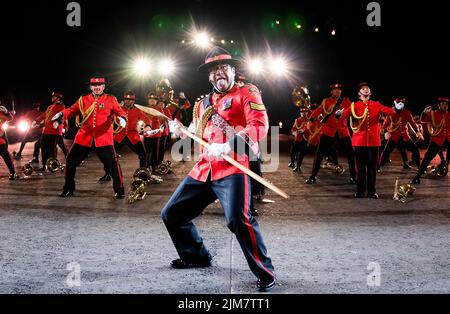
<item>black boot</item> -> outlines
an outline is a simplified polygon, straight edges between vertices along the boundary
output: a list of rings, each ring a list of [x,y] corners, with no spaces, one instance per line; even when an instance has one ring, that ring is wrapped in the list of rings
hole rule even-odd
[[[58,196],[65,198],[72,197],[74,194],[74,192],[70,190],[65,190]]]
[[[311,185],[309,184],[315,184],[317,180],[316,177],[312,176],[304,183]]]
[[[112,180],[112,176],[108,174],[105,174],[105,175],[100,178],[99,178],[98,182],[108,182]]]

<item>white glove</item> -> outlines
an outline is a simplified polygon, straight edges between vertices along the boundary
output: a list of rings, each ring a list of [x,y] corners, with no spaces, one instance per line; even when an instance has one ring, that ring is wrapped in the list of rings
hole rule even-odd
[[[344,111],[344,109],[339,109],[341,110],[337,110],[335,113],[335,116],[339,118],[343,113]]]
[[[179,98],[184,99],[182,100],[186,99],[184,92],[179,92]]]
[[[156,134],[160,132],[160,130],[158,129],[154,130],[148,130],[144,132],[144,136],[147,137],[149,137]]]
[[[52,121],[62,121],[62,118],[64,114],[61,110],[61,112],[59,112],[52,117]]]
[[[181,131],[181,127],[180,123],[176,120],[172,120],[167,124],[169,124],[169,128],[170,132],[176,136],[176,137],[180,137],[182,133]]]
[[[2,106],[0,106],[0,111],[6,114],[8,113],[8,111],[6,107]]]
[[[208,156],[218,158],[222,156],[222,154],[225,155],[229,154],[231,152],[231,148],[229,143],[227,142],[222,144],[215,143],[211,144],[208,150]]]
[[[196,132],[196,128],[194,124],[195,123],[191,123],[188,128],[187,130],[191,133],[195,133]]]
[[[120,127],[125,128],[127,124],[127,123],[126,119],[122,117],[118,117]]]
[[[35,121],[33,121],[31,125],[31,128],[36,128],[37,126],[37,122]]]

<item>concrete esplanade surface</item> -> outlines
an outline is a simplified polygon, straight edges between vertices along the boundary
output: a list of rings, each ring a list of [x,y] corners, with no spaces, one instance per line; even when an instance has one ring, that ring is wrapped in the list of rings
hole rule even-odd
[[[101,184],[97,181],[104,171],[94,152],[77,171],[77,189],[74,198],[64,199],[58,197],[64,181],[62,172],[54,173],[34,174],[28,179],[9,181],[6,166],[0,164],[0,293],[92,293],[187,294],[256,293],[256,279],[249,269],[236,238],[227,228],[222,209],[217,202],[209,206],[195,222],[213,256],[213,264],[210,268],[177,270],[170,267],[170,261],[179,257],[160,217],[160,211],[179,183],[192,167],[193,162],[173,162],[174,173],[164,176],[164,183],[148,186],[148,197],[129,206],[125,200],[113,200],[112,182]],[[305,158],[301,173],[294,173],[287,166],[289,158],[285,151],[280,157],[280,164],[276,172],[265,173],[264,177],[288,193],[292,197],[286,201],[269,190],[265,196],[275,203],[255,203],[260,213],[258,220],[277,274],[277,287],[271,292],[279,294],[345,293],[450,293],[450,205],[449,178],[424,178],[414,194],[403,204],[393,200],[394,183],[397,176],[400,183],[408,183],[415,174],[415,170],[403,170],[398,152],[392,155],[393,162],[385,167],[376,180],[380,199],[353,199],[355,186],[348,184],[348,171],[341,175],[335,175],[331,170],[321,169],[317,185],[309,186],[304,183],[310,174],[313,155]],[[124,175],[125,187],[128,194],[133,172],[138,166],[137,156],[124,147],[120,161]],[[32,145],[28,144],[22,161],[15,161],[17,171],[31,158]],[[341,163],[347,167],[344,156],[340,156]],[[18,147],[10,145],[10,152]],[[60,160],[65,161],[59,151]]]

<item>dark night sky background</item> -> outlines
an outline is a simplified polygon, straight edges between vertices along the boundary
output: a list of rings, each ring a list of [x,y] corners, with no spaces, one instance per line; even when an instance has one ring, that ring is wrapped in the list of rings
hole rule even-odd
[[[341,81],[346,87],[343,93],[353,99],[357,97],[356,85],[363,80],[372,83],[373,98],[391,106],[394,97],[405,96],[409,99],[411,109],[416,113],[434,100],[437,95],[449,96],[449,54],[446,46],[450,37],[448,15],[443,1],[429,1],[416,3],[411,1],[381,1],[382,26],[373,28],[366,26],[366,6],[371,1],[207,1],[203,0],[178,2],[170,1],[128,1],[116,2],[95,0],[81,1],[82,26],[70,28],[66,24],[66,6],[70,1],[4,2],[0,4],[1,60],[0,100],[10,108],[12,96],[19,111],[29,107],[34,100],[47,105],[51,91],[58,90],[64,92],[66,105],[72,105],[79,95],[87,92],[87,80],[92,73],[99,71],[105,73],[110,82],[109,92],[120,98],[125,89],[134,89],[143,103],[146,91],[154,89],[156,75],[142,84],[124,77],[124,70],[129,66],[130,58],[141,50],[160,55],[169,54],[179,60],[179,70],[176,76],[170,78],[176,92],[183,89],[192,103],[198,95],[211,91],[207,78],[195,72],[197,66],[202,63],[205,53],[179,43],[185,36],[178,25],[189,24],[191,16],[198,26],[210,29],[216,38],[233,39],[236,43],[230,50],[236,49],[243,53],[244,42],[252,53],[264,53],[267,41],[274,52],[285,52],[299,67],[296,82],[267,77],[254,81],[263,91],[264,102],[268,105],[272,124],[283,121],[289,125],[297,111],[290,101],[290,93],[295,83],[308,85],[314,102],[319,102],[322,97],[327,96],[329,82]],[[300,34],[292,34],[284,23],[292,16],[299,18],[303,27]],[[278,19],[282,22],[277,30],[270,29],[269,22]],[[329,34],[332,28],[337,28],[337,35],[333,37]],[[319,34],[312,31],[315,26],[320,28]]]

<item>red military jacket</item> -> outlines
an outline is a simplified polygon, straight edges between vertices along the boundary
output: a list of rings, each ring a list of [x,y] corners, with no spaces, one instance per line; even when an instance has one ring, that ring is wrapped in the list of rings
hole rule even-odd
[[[344,110],[341,119],[346,119],[350,116],[350,126],[353,131],[352,143],[354,147],[377,147],[381,146],[380,131],[380,125],[379,121],[381,113],[388,115],[393,113],[395,109],[384,106],[377,101],[369,100],[368,102],[358,101],[351,104],[351,106]]]
[[[162,108],[158,108],[158,110],[168,117],[170,118],[172,116],[171,109],[170,111],[169,107],[164,107]],[[164,125],[164,129],[161,135],[164,136],[168,136],[170,134],[169,125],[168,127],[168,122],[165,122]]]
[[[296,143],[297,142],[308,141],[308,134],[309,132],[307,128],[308,120],[306,117],[300,117],[295,120],[295,121],[291,131],[294,135]]]
[[[80,97],[78,101],[72,106],[64,111],[64,117],[66,120],[73,116],[80,115],[79,123],[81,123],[80,128],[75,138],[75,143],[82,146],[91,147],[93,140],[96,147],[113,146],[113,134],[112,123],[114,115],[126,118],[126,114],[117,101],[116,97],[105,93],[96,99],[92,94],[90,94]]]
[[[168,104],[166,107],[170,113],[169,117],[172,119],[176,119],[175,118],[179,121],[183,123],[186,123],[186,117],[184,116],[185,112],[185,110],[189,109],[191,106],[190,102],[186,99],[184,100],[177,98],[173,100],[173,101],[178,104],[179,108],[178,108],[174,105]]]
[[[450,142],[450,112],[443,112],[439,110],[432,110],[426,114],[422,121],[427,123],[427,128],[430,134],[430,142],[436,143],[438,146],[442,146],[446,140]]]
[[[322,113],[323,118],[329,114],[331,115],[323,125],[321,131],[323,135],[334,138],[337,131],[340,138],[350,137],[350,134],[346,120],[340,122],[332,111],[337,101],[337,99],[333,97],[328,97],[322,101],[322,103],[319,107],[314,110],[311,117],[316,120]],[[336,110],[341,109],[345,109],[347,108],[352,104],[348,98],[344,98],[340,105]]]
[[[56,128],[54,128],[54,121],[51,121],[54,115],[65,110],[65,106],[63,104],[59,103],[55,103],[55,104],[50,105],[47,109],[44,115],[44,125],[43,134],[50,135],[62,135],[63,133],[62,131],[64,126],[69,124],[64,121],[65,123],[61,124]]]
[[[149,124],[149,119],[147,115],[143,112],[134,106],[130,109],[122,107],[125,111],[127,120],[127,124],[125,128],[120,128],[120,131],[114,135],[114,142],[120,143],[127,137],[133,145],[137,144],[141,139],[137,127],[139,121],[143,121],[145,124]]]
[[[13,120],[13,117],[10,111],[8,114],[2,113],[4,112],[0,112],[0,145],[6,144],[6,141],[5,132],[2,127],[5,122],[8,122]]]
[[[210,103],[214,109],[229,125],[235,129],[237,133],[229,139],[224,135],[223,131],[214,125],[210,118],[206,123],[204,130],[200,132],[203,139],[209,143],[224,143],[228,141],[233,148],[233,142],[242,140],[250,144],[249,146],[263,139],[267,134],[269,126],[267,114],[259,91],[257,87],[251,84],[247,84],[242,87],[235,85],[226,93],[213,93],[210,97]],[[211,180],[215,181],[231,175],[243,172],[221,158],[217,159],[208,156],[206,148],[202,147],[200,158],[188,175],[194,179],[205,182],[211,172]],[[194,108],[194,125],[201,130],[202,121],[201,117],[205,111],[204,105],[205,99],[201,99]],[[247,154],[242,155],[232,152],[231,156],[241,164],[248,168],[249,166]]]
[[[403,108],[399,114],[394,109],[394,112],[386,116],[386,118],[384,122],[383,129],[386,129],[390,135],[390,139],[394,141],[394,142],[398,142],[402,137],[405,142],[411,140],[410,136],[408,132],[408,123],[414,128],[416,132],[420,132],[414,120],[410,111]]]

